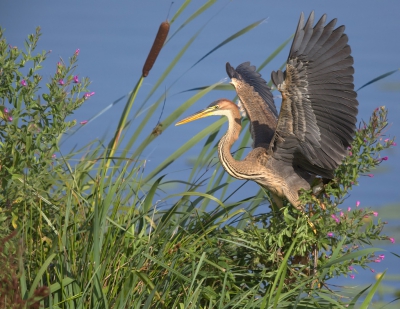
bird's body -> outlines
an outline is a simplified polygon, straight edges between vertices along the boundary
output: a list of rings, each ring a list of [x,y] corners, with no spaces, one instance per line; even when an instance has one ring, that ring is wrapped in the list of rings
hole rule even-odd
[[[229,127],[227,132],[221,139],[218,146],[219,158],[224,169],[232,176],[238,179],[249,179],[268,189],[274,197],[286,197],[295,208],[302,209],[298,197],[299,189],[309,189],[311,181],[315,175],[330,179],[345,155],[354,135],[358,103],[353,83],[353,59],[350,54],[347,35],[343,33],[344,26],[334,29],[336,19],[324,26],[326,14],[312,27],[314,16],[312,12],[305,25],[302,13],[288,58],[285,72],[272,72],[272,80],[282,95],[282,102],[279,118],[277,113],[272,94],[265,81],[249,62],[243,63],[235,69],[226,63],[227,72],[250,120],[250,127],[254,149],[241,161],[235,160],[231,154],[231,147],[238,138],[241,130],[241,118],[238,106],[228,99],[221,99],[214,102],[206,109],[180,121],[177,125],[211,115],[225,115],[228,119]]]

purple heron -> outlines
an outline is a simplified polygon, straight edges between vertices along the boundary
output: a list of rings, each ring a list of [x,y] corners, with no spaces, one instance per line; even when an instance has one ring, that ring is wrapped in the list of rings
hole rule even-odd
[[[314,12],[312,12],[304,26],[304,16],[302,12],[287,60],[285,71],[272,72],[271,77],[273,82],[282,95],[282,101],[279,118],[271,91],[266,82],[249,62],[242,63],[235,69],[227,62],[226,70],[249,119],[251,135],[253,139],[253,150],[241,161],[235,160],[231,154],[231,148],[239,136],[241,129],[241,117],[238,106],[228,99],[220,99],[212,103],[205,109],[180,121],[175,125],[180,125],[201,118],[214,115],[221,115],[228,118],[228,130],[218,143],[218,152],[220,161],[225,170],[233,177],[239,179],[250,179],[270,191],[274,200],[278,206],[282,206],[282,198],[286,197],[291,204],[302,211],[302,206],[299,200],[299,189],[308,189],[316,175],[331,180],[334,176],[334,172],[346,154],[353,138],[356,127],[358,107],[353,81],[353,60],[344,25],[335,29],[336,18],[325,25],[326,15],[323,15],[313,28]]]

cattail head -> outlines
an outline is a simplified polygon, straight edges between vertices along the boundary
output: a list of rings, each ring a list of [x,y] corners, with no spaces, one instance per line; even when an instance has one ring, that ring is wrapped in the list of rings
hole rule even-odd
[[[155,62],[163,46],[168,34],[170,27],[169,21],[165,21],[161,23],[161,24],[151,49],[149,53],[145,63],[143,67],[142,74],[143,77],[146,77],[149,73]]]

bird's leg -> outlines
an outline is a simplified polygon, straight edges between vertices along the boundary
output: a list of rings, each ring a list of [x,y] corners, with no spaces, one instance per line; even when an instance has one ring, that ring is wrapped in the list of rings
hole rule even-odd
[[[278,195],[272,192],[271,191],[271,195],[273,200],[275,204],[278,208],[279,209],[281,209],[283,206],[283,201],[282,197],[281,197]]]
[[[326,208],[324,204],[317,198],[324,190],[324,181],[322,178],[318,178],[314,176],[313,179],[311,187],[312,187],[313,199],[313,200],[321,209],[326,210]]]
[[[284,194],[286,195],[293,206],[298,210],[306,217],[308,225],[310,226],[314,233],[315,234],[317,233],[315,225],[312,223],[308,215],[305,211],[303,206],[301,205],[299,201],[299,197],[298,190],[288,191],[289,190],[284,190]],[[300,187],[299,191],[301,189]]]

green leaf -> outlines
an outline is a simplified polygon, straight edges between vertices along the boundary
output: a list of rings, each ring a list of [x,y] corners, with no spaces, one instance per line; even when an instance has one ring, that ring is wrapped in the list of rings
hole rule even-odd
[[[260,21],[253,23],[237,32],[229,37],[221,43],[219,44],[210,51],[207,53],[191,66],[192,69],[196,65],[203,60],[208,56],[215,51],[228,43],[233,40],[237,38],[251,30],[259,25],[266,20],[264,19],[260,20]]]
[[[367,309],[370,304],[371,304],[373,296],[378,288],[380,283],[383,279],[386,273],[386,269],[379,277],[375,284],[373,285],[371,290],[367,295],[365,299],[362,304],[361,303],[360,309]]]
[[[373,79],[362,86],[356,90],[357,92],[363,88],[369,85],[386,77],[391,75],[400,70],[400,69],[396,69],[398,70],[394,70],[383,74]]]

